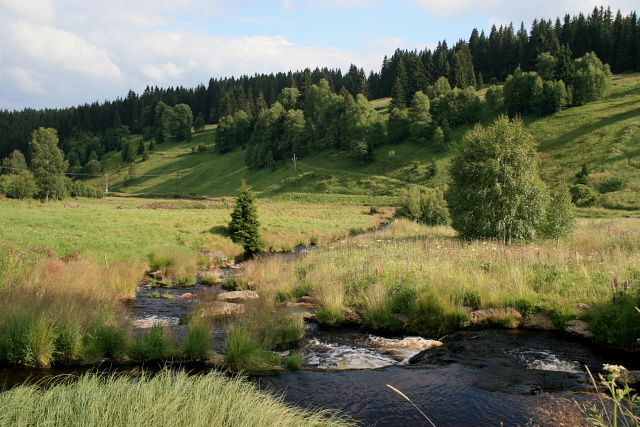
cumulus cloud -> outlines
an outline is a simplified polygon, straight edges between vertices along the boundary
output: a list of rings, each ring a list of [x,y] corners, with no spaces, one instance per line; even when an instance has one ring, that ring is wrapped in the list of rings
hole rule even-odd
[[[25,93],[33,95],[42,95],[46,94],[43,84],[46,78],[46,75],[30,70],[25,69],[18,67],[9,67],[4,70],[5,76],[12,84]]]
[[[12,12],[28,20],[43,23],[47,23],[52,22],[55,16],[53,0],[0,0],[0,10],[5,9],[5,12]]]
[[[36,63],[41,63],[45,65],[54,65],[70,71],[87,74],[112,80],[119,80],[123,77],[118,67],[111,62],[106,52],[89,43],[78,36],[67,31],[61,30],[49,25],[41,25],[23,22],[17,22],[10,25],[11,40],[23,53]]]

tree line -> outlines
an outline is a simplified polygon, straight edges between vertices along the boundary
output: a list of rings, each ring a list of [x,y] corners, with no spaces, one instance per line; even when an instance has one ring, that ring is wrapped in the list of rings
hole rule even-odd
[[[61,109],[0,111],[0,159],[17,149],[26,154],[31,132],[39,127],[55,128],[71,167],[84,167],[92,152],[99,158],[106,152],[122,149],[122,133],[144,133],[162,138],[173,137],[169,126],[161,134],[156,134],[156,107],[160,102],[174,109],[176,105],[187,105],[198,123],[216,123],[243,110],[254,123],[259,113],[273,105],[284,88],[297,88],[303,95],[313,85],[318,86],[322,80],[326,81],[331,92],[340,94],[348,92],[356,102],[359,94],[370,100],[391,96],[399,106],[410,107],[416,91],[425,92],[445,76],[451,87],[465,90],[469,85],[478,87],[504,80],[518,69],[525,73],[537,70],[539,55],[547,53],[556,59],[565,58],[574,60],[592,52],[615,73],[640,70],[640,22],[635,11],[626,16],[601,7],[593,10],[589,15],[566,16],[562,19],[534,21],[529,32],[522,23],[516,32],[513,25],[493,27],[488,35],[474,28],[468,41],[459,41],[451,49],[444,40],[433,50],[411,51],[398,50],[389,58],[385,57],[379,72],[370,72],[367,77],[363,69],[352,64],[347,72],[328,68],[216,79],[195,88],[173,87],[166,88],[148,87],[140,95],[130,90],[125,98]]]

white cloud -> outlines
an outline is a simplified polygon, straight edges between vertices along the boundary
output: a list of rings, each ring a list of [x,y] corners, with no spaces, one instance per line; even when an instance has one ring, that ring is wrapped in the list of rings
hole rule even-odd
[[[53,0],[0,0],[0,10],[5,9],[11,12],[15,13],[28,20],[43,23],[49,23],[53,21],[55,14]]]
[[[282,0],[282,8],[285,10],[293,10],[295,6],[294,5],[294,1],[292,0]]]
[[[41,64],[46,67],[55,66],[71,71],[114,80],[119,80],[123,77],[118,67],[112,63],[106,52],[89,43],[73,33],[55,28],[48,25],[40,25],[23,22],[17,22],[9,25],[12,42],[27,56],[36,64]]]
[[[11,83],[11,84],[15,86],[21,91],[27,94],[34,95],[45,95],[46,91],[43,86],[43,83],[46,79],[46,75],[30,70],[25,69],[18,67],[9,67],[4,70],[4,73]]]
[[[182,78],[185,70],[172,62],[167,62],[164,64],[159,65],[149,64],[144,64],[139,67],[141,72],[155,83],[163,83],[169,80]]]
[[[335,8],[366,8],[375,7],[377,4],[377,0],[311,0],[311,4],[319,4],[324,5]]]

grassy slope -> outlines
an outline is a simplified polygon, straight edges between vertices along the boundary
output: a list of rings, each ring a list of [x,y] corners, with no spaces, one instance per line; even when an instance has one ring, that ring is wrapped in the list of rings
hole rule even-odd
[[[122,172],[110,177],[110,191],[147,197],[160,196],[169,197],[178,193],[218,197],[233,196],[243,178],[263,197],[285,200],[324,202],[335,204],[384,204],[393,202],[396,191],[410,183],[428,186],[442,186],[447,180],[448,153],[437,153],[427,147],[420,147],[412,143],[381,146],[376,151],[376,161],[366,165],[352,163],[343,152],[330,151],[298,160],[299,179],[296,183],[292,162],[280,165],[276,171],[269,170],[251,171],[244,166],[244,150],[239,150],[220,156],[214,153],[215,127],[209,127],[202,133],[198,134],[188,143],[166,142],[153,150],[148,161],[136,163],[137,174],[159,176],[141,176],[126,183],[127,168],[115,152],[107,156],[107,169],[113,173],[120,167]],[[622,187],[617,191],[602,195],[603,206],[628,209],[640,209],[640,142],[637,131],[640,127],[640,74],[614,76],[611,94],[604,100],[542,118],[532,116],[524,117],[528,127],[540,144],[542,177],[551,184],[562,180],[570,182],[585,162],[592,171],[590,183],[596,188],[604,181],[616,178],[622,182]],[[388,99],[373,101],[374,107],[382,114],[387,114]],[[427,168],[434,159],[440,172],[433,178],[428,177]],[[207,144],[207,153],[192,154],[192,148],[201,143]],[[453,141],[459,140],[467,127],[457,127],[452,134]],[[482,120],[485,125],[491,123],[496,114],[486,113]],[[94,181],[94,185],[104,185],[102,178]],[[391,149],[396,153],[392,161],[389,156]]]

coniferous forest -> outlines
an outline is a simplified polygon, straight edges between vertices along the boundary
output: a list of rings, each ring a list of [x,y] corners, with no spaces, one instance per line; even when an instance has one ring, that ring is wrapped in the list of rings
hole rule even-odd
[[[368,73],[352,64],[346,73],[338,69],[319,68],[239,77],[215,78],[194,88],[176,87],[148,87],[140,94],[130,90],[126,97],[61,109],[0,111],[0,158],[5,158],[16,149],[29,156],[28,143],[32,132],[39,127],[55,127],[70,170],[90,172],[104,153],[132,148],[122,146],[128,134],[136,133],[160,143],[167,138],[189,139],[184,124],[191,119],[196,130],[206,124],[220,123],[218,152],[229,151],[238,145],[248,147],[247,165],[257,168],[272,165],[287,153],[275,146],[267,148],[265,141],[281,139],[279,146],[302,154],[331,146],[350,149],[353,158],[366,161],[381,134],[398,142],[410,137],[440,139],[449,127],[476,120],[478,101],[468,88],[479,88],[507,80],[502,93],[489,89],[487,104],[503,100],[508,114],[525,113],[547,114],[569,106],[589,102],[589,95],[575,93],[581,68],[608,66],[613,73],[640,71],[640,22],[635,11],[627,16],[600,7],[587,14],[533,22],[528,31],[524,24],[492,27],[488,35],[474,28],[468,40],[450,45],[442,40],[434,50],[408,51],[399,49],[383,59],[380,71]],[[385,133],[366,101],[392,96],[392,109]],[[419,136],[406,124],[432,120],[435,126]],[[328,128],[320,116],[335,117],[348,111],[358,112],[345,121],[332,120]],[[530,93],[522,95],[520,90],[509,99],[509,86],[524,84]],[[428,97],[415,96],[420,91]],[[540,93],[535,100],[532,91]]]

